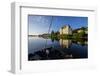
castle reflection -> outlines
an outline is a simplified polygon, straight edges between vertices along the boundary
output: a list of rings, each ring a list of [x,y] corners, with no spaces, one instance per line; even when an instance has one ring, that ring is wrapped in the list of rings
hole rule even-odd
[[[72,42],[72,40],[60,39],[59,42],[61,47],[64,48],[69,48],[71,46]]]

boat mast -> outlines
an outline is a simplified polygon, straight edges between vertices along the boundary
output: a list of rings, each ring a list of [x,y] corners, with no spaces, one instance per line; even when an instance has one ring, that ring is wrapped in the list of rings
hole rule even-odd
[[[53,20],[53,16],[51,16],[51,20],[48,30],[48,34],[47,32],[48,36],[52,25]],[[45,49],[47,45],[47,40],[46,38],[46,42]]]

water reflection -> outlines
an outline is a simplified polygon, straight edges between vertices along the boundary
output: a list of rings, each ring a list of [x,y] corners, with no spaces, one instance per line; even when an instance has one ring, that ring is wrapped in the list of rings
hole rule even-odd
[[[29,38],[29,42],[28,45],[29,43],[28,54],[28,59],[29,61],[36,60],[46,60],[61,59],[68,59],[73,58],[71,59],[80,58],[87,58],[88,56],[87,44],[88,46],[87,41],[86,39],[73,40],[65,39],[60,39],[54,40],[50,39],[38,38]],[[46,47],[45,46],[45,41],[47,41],[47,43],[48,43]],[[33,49],[36,48],[35,50]]]
[[[72,40],[62,39],[59,40],[60,46],[62,46],[62,48],[69,48],[71,46],[72,42]]]

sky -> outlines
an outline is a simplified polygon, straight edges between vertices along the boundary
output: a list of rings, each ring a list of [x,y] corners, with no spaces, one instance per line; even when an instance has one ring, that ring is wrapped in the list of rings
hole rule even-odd
[[[59,31],[61,27],[66,25],[70,25],[72,29],[76,29],[82,27],[87,27],[88,25],[88,17],[84,17],[74,16],[49,16],[35,15],[28,15],[28,26],[29,30],[28,28],[29,32],[29,35],[37,35],[45,33],[48,33],[49,28],[50,24],[51,24],[50,33],[52,30],[56,32],[57,31]],[[51,22],[51,20],[52,21],[52,25]]]

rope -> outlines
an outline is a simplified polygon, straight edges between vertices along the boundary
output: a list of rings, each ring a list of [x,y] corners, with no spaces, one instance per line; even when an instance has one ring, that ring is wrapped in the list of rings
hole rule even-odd
[[[48,30],[48,35],[50,31],[50,30],[53,20],[53,15],[51,18],[51,22]],[[46,42],[45,49],[47,45],[47,40],[46,38]]]

